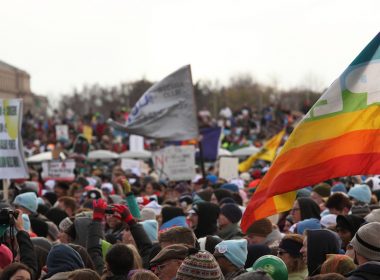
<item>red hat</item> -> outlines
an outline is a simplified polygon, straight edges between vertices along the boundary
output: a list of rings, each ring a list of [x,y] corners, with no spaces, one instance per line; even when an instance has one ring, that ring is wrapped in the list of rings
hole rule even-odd
[[[13,259],[13,255],[11,251],[8,247],[3,244],[1,244],[0,247],[0,268],[3,269],[12,263]]]

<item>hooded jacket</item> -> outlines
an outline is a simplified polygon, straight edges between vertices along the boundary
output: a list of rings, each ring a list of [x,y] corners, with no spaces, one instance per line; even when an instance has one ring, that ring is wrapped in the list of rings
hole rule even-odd
[[[380,262],[372,261],[370,261],[360,266],[355,270],[350,273],[347,278],[349,280],[375,280],[380,279]]]
[[[323,229],[321,230],[307,230],[307,263],[309,274],[309,276],[313,276],[321,273],[320,272],[321,266],[326,259],[326,254],[338,254],[340,246],[339,241],[336,235],[332,232],[328,230]]]
[[[320,209],[318,205],[315,201],[310,198],[298,198],[297,200],[299,205],[301,217],[301,221],[302,220],[313,218],[320,220]]]
[[[205,236],[210,235],[214,235],[217,231],[217,220],[220,212],[220,208],[216,205],[209,202],[199,202],[193,206],[193,208],[197,214],[198,216],[198,223],[196,228],[194,231],[195,234],[198,239]]]
[[[57,274],[63,272],[70,272],[79,269],[84,268],[84,264],[79,254],[73,249],[69,246],[64,244],[59,244],[52,247],[48,255],[46,263],[48,272],[43,279],[48,279]]]

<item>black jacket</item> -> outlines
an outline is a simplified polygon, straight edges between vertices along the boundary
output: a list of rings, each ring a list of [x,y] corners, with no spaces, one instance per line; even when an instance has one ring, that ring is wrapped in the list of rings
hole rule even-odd
[[[20,258],[20,262],[24,264],[29,267],[32,271],[32,279],[35,279],[37,274],[38,274],[38,268],[37,257],[35,253],[33,244],[30,238],[28,233],[25,231],[18,231],[16,237],[19,246]]]
[[[347,279],[350,280],[375,280],[380,279],[380,262],[372,261],[370,261],[360,266],[355,270],[348,275]]]

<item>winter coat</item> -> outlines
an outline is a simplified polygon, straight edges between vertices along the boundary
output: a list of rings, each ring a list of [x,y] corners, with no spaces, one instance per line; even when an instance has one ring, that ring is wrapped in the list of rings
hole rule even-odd
[[[288,278],[288,280],[303,280],[307,278],[308,274],[308,270],[306,268],[302,271],[297,272],[289,273]]]
[[[376,280],[380,279],[380,262],[372,261],[367,262],[361,265],[355,270],[350,273],[347,278],[349,280]]]
[[[218,236],[224,240],[239,239],[240,239],[244,236],[240,228],[237,224],[229,224],[224,228],[218,231],[217,234]]]
[[[202,237],[204,237],[208,235],[212,235],[216,234],[217,230],[217,220],[219,216],[220,210],[219,206],[216,205],[209,202],[200,202],[194,205],[193,204],[193,208],[196,212],[198,216],[198,224],[195,229],[194,232],[197,238],[198,239]]]
[[[35,278],[38,273],[38,268],[37,257],[35,253],[33,244],[30,238],[28,233],[25,231],[18,231],[16,235],[17,242],[19,246],[20,256],[20,262],[24,264],[29,267],[32,271],[32,279],[36,279]]]

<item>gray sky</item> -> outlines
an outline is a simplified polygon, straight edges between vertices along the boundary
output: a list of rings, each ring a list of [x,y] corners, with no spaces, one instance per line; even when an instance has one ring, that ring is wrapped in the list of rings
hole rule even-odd
[[[268,83],[276,81],[280,87],[307,86],[318,89],[328,86],[380,30],[380,0],[353,1],[349,0],[195,0],[38,0],[0,0],[1,7],[0,28],[0,59],[28,71],[32,78],[32,90],[38,94],[57,96],[62,93],[70,92],[72,88],[97,82],[103,85],[115,85],[122,81],[129,81],[145,77],[151,80],[158,80],[185,64],[191,64],[194,80],[218,80],[222,84],[226,84],[230,77],[242,73],[250,73],[260,82]]]

